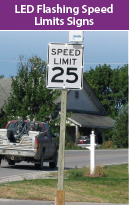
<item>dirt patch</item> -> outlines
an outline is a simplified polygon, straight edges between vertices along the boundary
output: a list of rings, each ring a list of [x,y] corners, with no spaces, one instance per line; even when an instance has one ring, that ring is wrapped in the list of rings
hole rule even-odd
[[[102,175],[83,175],[84,178],[86,176],[91,177],[105,177]]]

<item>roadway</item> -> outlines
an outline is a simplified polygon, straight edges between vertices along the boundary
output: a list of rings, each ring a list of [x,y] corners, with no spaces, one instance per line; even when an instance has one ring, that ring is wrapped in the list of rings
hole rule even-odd
[[[32,200],[34,201],[30,200],[20,200],[4,199],[0,199],[0,205],[55,205],[54,201],[38,201]],[[114,203],[113,204],[111,203],[99,203],[83,202],[65,202],[65,205],[119,205]],[[125,204],[118,204],[121,205],[127,205]]]
[[[22,162],[18,164],[17,162],[15,165],[16,166],[9,166],[7,162],[3,161],[2,162],[0,168],[0,182],[4,181],[3,180],[8,178],[8,179],[14,176],[16,177],[19,176],[22,178],[25,176],[34,176],[38,174],[38,175],[42,173],[44,175],[48,173],[49,172],[58,170],[58,168],[55,170],[49,168],[48,163],[44,163],[44,168],[42,171],[38,170],[35,170],[34,165],[31,163]],[[128,163],[128,150],[126,149],[120,149],[116,150],[96,150],[95,153],[96,161],[96,165],[104,165],[117,164]],[[65,169],[68,169],[77,167],[90,166],[90,151],[88,150],[69,150],[65,151]],[[20,179],[20,180],[22,179],[18,178],[16,179]]]

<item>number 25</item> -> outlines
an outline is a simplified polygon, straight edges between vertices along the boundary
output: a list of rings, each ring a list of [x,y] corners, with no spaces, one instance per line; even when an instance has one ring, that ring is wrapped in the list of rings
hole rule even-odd
[[[59,70],[59,73],[56,74],[52,77],[51,82],[63,83],[65,81],[63,80],[58,78],[58,79],[56,78],[63,75],[64,73],[64,71],[62,67],[56,67],[52,68],[53,71],[58,70]],[[69,83],[75,83],[78,79],[78,75],[74,72],[72,71],[77,71],[77,68],[73,68],[69,67],[68,66],[66,74],[70,76],[71,75],[75,76],[74,77],[74,80],[71,80],[67,79],[66,82]]]

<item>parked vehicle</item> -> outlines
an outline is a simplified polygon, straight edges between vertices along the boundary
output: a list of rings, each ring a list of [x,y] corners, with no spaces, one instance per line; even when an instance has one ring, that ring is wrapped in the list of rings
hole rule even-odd
[[[83,148],[91,149],[90,148],[91,144],[90,143],[90,137],[88,136],[81,136],[81,137],[77,139],[77,145]],[[95,143],[95,147],[99,147],[101,145],[99,145]]]
[[[45,162],[49,162],[49,167],[54,169],[57,165],[58,153],[57,146],[58,148],[57,143],[55,138],[52,134],[48,124],[44,122],[40,122],[36,121],[35,122],[29,121],[21,121],[13,120],[15,121],[11,121],[6,125],[6,129],[0,129],[0,163],[2,159],[7,160],[9,165],[15,165],[15,163],[18,163],[22,161],[25,161],[34,163],[36,168],[39,169],[43,169],[43,163]]]
[[[88,136],[79,136],[81,137],[77,139],[77,145],[83,148],[87,148],[85,147],[90,146],[90,137]]]
[[[90,137],[88,136],[79,136],[81,137],[77,139],[77,144],[90,144]]]

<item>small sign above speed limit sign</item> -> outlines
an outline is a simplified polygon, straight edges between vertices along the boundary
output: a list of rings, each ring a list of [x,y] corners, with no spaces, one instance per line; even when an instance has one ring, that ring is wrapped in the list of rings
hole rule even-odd
[[[48,54],[47,73],[47,88],[62,89],[82,89],[83,83],[83,62],[84,50],[84,46],[81,44],[54,43],[50,43],[48,46]]]

